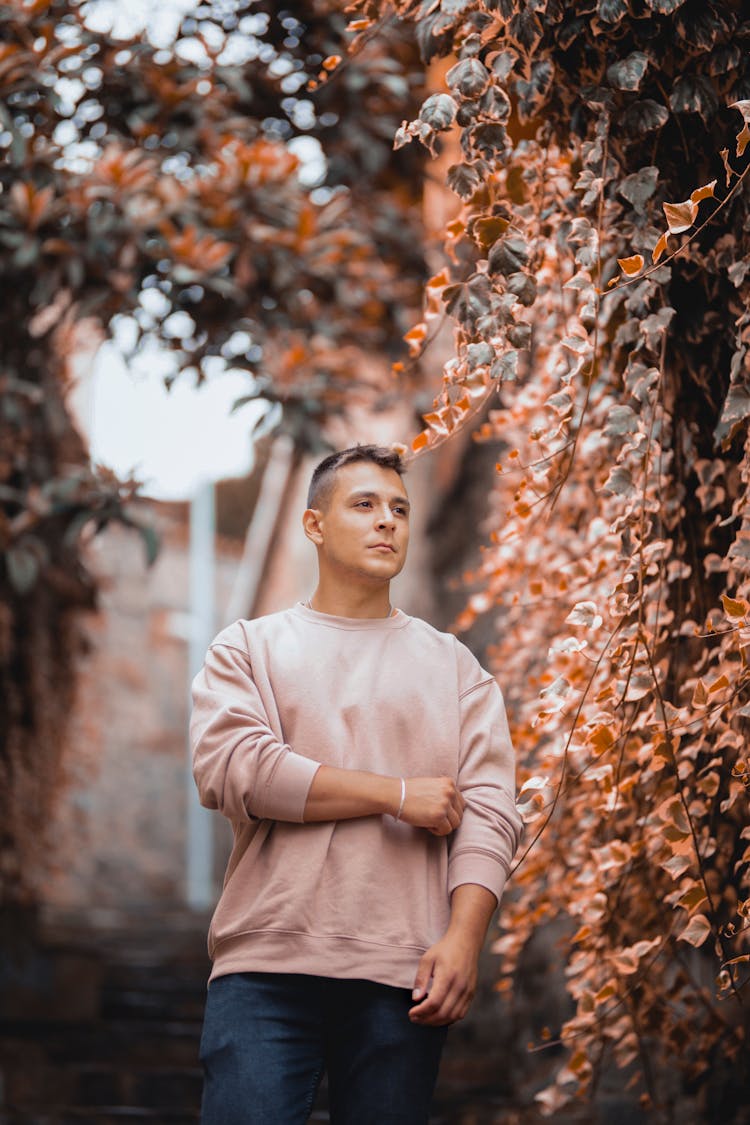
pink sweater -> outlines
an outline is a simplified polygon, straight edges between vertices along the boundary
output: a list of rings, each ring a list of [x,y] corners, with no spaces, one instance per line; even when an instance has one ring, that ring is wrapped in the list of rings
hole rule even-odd
[[[450,917],[449,892],[462,883],[479,883],[500,898],[520,835],[521,822],[514,805],[514,759],[502,697],[496,682],[458,639],[398,610],[389,618],[353,619],[324,614],[297,603],[293,608],[250,621],[240,619],[217,635],[193,684],[191,735],[195,778],[202,803],[230,819],[235,837],[223,888],[209,931],[212,977],[239,971],[271,971],[366,979],[411,989],[420,955],[444,933]],[[398,777],[451,775],[467,801],[462,824],[450,837],[437,837],[385,815],[330,822],[302,823],[309,786],[320,763]]]

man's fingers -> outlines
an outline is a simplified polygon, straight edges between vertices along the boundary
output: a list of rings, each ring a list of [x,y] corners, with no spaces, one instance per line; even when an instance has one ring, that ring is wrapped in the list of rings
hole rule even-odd
[[[420,959],[412,993],[412,998],[417,1001],[425,996],[428,984],[433,971],[433,963],[430,957],[426,954]]]
[[[439,996],[433,1000],[432,993],[428,1000],[417,1006],[415,1012],[416,1022],[431,1026],[440,1026],[454,1022],[460,1018],[463,1011],[464,991],[454,986],[444,996],[441,1002]]]
[[[453,986],[453,981],[449,977],[448,980],[436,965],[433,971],[433,979],[429,994],[419,1003],[410,1009],[409,1016],[419,1022],[432,1022],[432,1017],[443,1008],[447,997]]]
[[[429,1010],[428,1004],[419,1005],[419,1009],[426,1014],[419,1015],[415,1022],[430,1026],[442,1026],[449,1025],[463,1019],[469,1008],[472,997],[470,990],[466,987],[458,987],[451,990],[445,997],[442,1003],[433,1011]]]

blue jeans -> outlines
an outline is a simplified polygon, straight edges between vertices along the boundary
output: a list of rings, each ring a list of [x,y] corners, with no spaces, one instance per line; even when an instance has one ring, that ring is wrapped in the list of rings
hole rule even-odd
[[[247,972],[220,976],[209,984],[200,1052],[204,1073],[201,1125],[303,1125],[307,1123],[323,1071],[328,1073],[330,1119],[333,1125],[426,1125],[446,1029],[413,1025],[406,1015],[412,1002],[410,991],[363,980],[345,980],[306,975]]]

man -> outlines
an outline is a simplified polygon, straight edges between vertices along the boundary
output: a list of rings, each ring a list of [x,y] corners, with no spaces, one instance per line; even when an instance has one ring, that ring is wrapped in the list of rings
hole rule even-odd
[[[300,1125],[307,1121],[322,1072],[327,1069],[333,1125],[419,1125],[427,1120],[446,1028],[466,1014],[475,989],[478,957],[521,833],[515,805],[513,755],[500,689],[463,644],[389,604],[389,583],[404,566],[409,536],[409,507],[400,459],[394,451],[366,444],[327,456],[314,471],[302,524],[318,555],[319,581],[310,601],[252,621],[236,621],[217,636],[193,685],[192,739],[195,778],[203,804],[230,818],[235,841],[209,934],[210,976],[201,1049],[204,1070],[203,1125]]]

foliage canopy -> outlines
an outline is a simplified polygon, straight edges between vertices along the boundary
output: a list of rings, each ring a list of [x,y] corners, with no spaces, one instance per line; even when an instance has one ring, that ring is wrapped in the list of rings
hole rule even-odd
[[[45,807],[35,783],[70,697],[71,608],[93,602],[93,584],[81,565],[80,536],[111,518],[133,519],[133,487],[91,470],[64,410],[60,353],[75,322],[134,313],[142,331],[161,334],[199,380],[217,355],[254,373],[248,392],[284,402],[286,423],[302,443],[358,393],[349,349],[362,345],[413,367],[445,319],[455,326],[455,350],[411,453],[421,455],[482,418],[475,437],[505,444],[494,487],[494,520],[459,628],[492,613],[500,625],[492,658],[511,702],[522,765],[521,805],[529,827],[499,945],[509,978],[532,931],[556,917],[569,922],[568,985],[577,1010],[561,1031],[568,1061],[539,1100],[551,1112],[589,1089],[612,1057],[640,1084],[643,1106],[668,1116],[685,1095],[730,1123],[748,1066],[750,691],[750,311],[750,21],[740,0],[355,0],[345,21],[337,5],[308,0],[287,14],[268,3],[200,4],[181,30],[193,53],[117,41],[85,26],[85,7],[66,0],[0,6],[0,82],[3,94],[0,235],[5,250],[0,451],[0,694],[8,716],[0,745],[0,790],[14,797],[3,823],[3,864],[8,885],[19,887],[19,808],[42,824]],[[425,284],[422,321],[409,326],[422,272],[422,236],[414,217],[425,170],[425,153],[453,153],[447,179],[463,210],[447,228],[445,266]],[[301,133],[321,141],[328,168],[324,195],[298,181],[292,141]],[[156,324],[139,311],[143,289],[162,293],[165,313]],[[255,56],[231,63],[233,36],[254,42]],[[174,337],[167,326],[175,311],[189,314],[190,334]],[[449,59],[445,82],[424,77]],[[392,351],[404,334],[411,364]]]
[[[570,921],[567,984],[577,1008],[560,1032],[569,1060],[538,1100],[551,1113],[592,1086],[611,1058],[640,1084],[643,1107],[670,1116],[685,1090],[725,1122],[742,1113],[748,1056],[750,824],[747,725],[750,714],[750,438],[750,214],[747,185],[750,155],[750,20],[740,4],[660,0],[425,0],[396,7],[414,25],[424,61],[452,56],[444,88],[433,91],[395,139],[456,153],[447,180],[464,205],[446,232],[447,265],[427,283],[423,320],[407,336],[415,358],[445,314],[455,322],[455,353],[445,365],[442,388],[411,447],[420,456],[490,409],[476,437],[503,441],[490,533],[459,628],[493,612],[500,632],[491,657],[515,712],[515,740],[523,759],[521,806],[529,828],[498,945],[509,977],[532,931],[556,917]],[[378,21],[381,5],[362,0],[351,7],[364,20]]]

